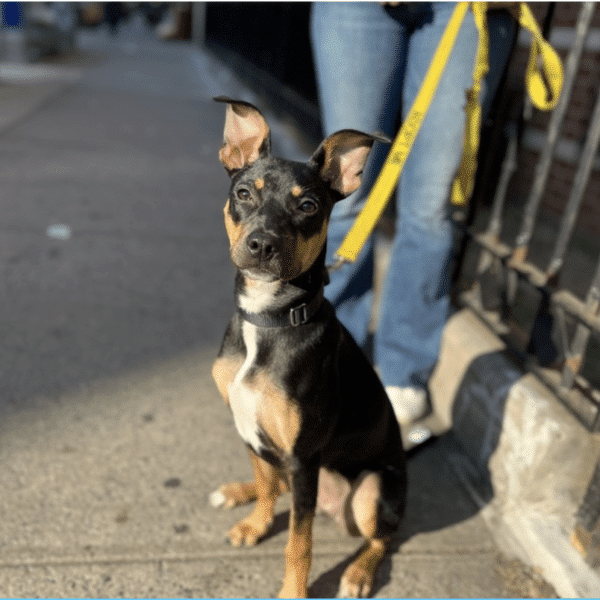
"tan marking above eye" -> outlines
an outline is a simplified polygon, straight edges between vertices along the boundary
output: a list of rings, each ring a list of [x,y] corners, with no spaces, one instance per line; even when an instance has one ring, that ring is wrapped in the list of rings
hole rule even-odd
[[[257,190],[261,190],[263,189],[265,184],[264,179],[260,178],[258,178],[254,181],[254,185]]]
[[[302,190],[300,186],[299,185],[295,185],[292,189],[291,192],[292,196],[296,197],[297,198],[301,196],[302,194]]]

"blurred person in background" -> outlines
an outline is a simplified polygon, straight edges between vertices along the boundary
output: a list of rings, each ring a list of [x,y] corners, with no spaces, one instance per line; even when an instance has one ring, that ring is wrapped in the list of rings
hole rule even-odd
[[[466,92],[472,87],[478,36],[472,13],[468,11],[428,112],[406,162],[395,195],[395,230],[389,266],[382,287],[377,328],[373,338],[373,359],[401,425],[411,425],[431,411],[427,385],[439,353],[442,332],[450,310],[450,263],[454,243],[449,200],[451,185],[462,156],[465,121]],[[404,120],[419,90],[434,53],[454,9],[456,3],[315,2],[311,8],[311,38],[325,135],[346,127],[368,132],[379,131],[393,139],[399,117]],[[335,307],[339,318],[363,349],[367,343],[373,303],[374,243],[372,235],[355,261],[332,273],[325,294]],[[329,227],[328,264],[335,262],[334,255],[361,209],[390,148],[377,143],[366,166],[361,189],[335,205]],[[508,57],[514,30],[506,14],[495,28],[496,57],[490,57],[491,88],[498,83]]]

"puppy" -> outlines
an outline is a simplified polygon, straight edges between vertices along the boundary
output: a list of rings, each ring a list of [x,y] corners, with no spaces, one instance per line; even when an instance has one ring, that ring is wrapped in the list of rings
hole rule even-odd
[[[293,162],[271,155],[269,126],[258,109],[249,103],[222,97],[215,100],[226,103],[224,142],[218,156],[232,179],[224,214],[232,261],[237,270],[234,293],[237,309],[230,322],[212,371],[218,390],[231,409],[236,429],[248,448],[255,480],[224,485],[211,495],[212,504],[230,507],[256,500],[254,511],[231,529],[228,536],[234,546],[255,545],[271,528],[275,501],[284,491],[291,491],[289,536],[285,551],[285,572],[279,597],[306,597],[312,550],[312,528],[316,505],[330,513],[350,534],[363,536],[366,542],[341,578],[340,595],[359,598],[370,595],[377,567],[404,512],[406,489],[405,457],[397,422],[383,387],[368,361],[340,322],[322,292],[328,280],[325,262],[327,227],[333,204],[359,188],[363,167],[374,142],[385,139],[353,130],[342,130],[324,139],[307,163]]]

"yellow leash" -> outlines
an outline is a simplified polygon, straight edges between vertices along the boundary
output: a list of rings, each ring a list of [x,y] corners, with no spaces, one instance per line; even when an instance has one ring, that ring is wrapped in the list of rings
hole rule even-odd
[[[476,26],[478,31],[478,45],[473,76],[473,86],[467,94],[466,120],[463,153],[460,166],[452,186],[450,194],[451,202],[457,206],[462,206],[467,203],[472,193],[477,165],[477,155],[479,146],[481,118],[481,105],[479,101],[482,81],[489,69],[489,44],[486,13],[487,7],[487,2],[472,3],[472,9]]]
[[[393,143],[387,158],[363,208],[336,253],[337,261],[335,267],[346,261],[354,261],[382,214],[396,185],[414,141],[433,98],[467,11],[470,5],[473,12],[479,38],[473,77],[474,87],[468,92],[467,117],[463,155],[460,168],[452,186],[451,201],[456,205],[465,205],[471,196],[477,163],[481,117],[481,110],[479,99],[482,81],[488,70],[487,2],[459,2],[455,8],[434,55],[421,87],[405,120]],[[562,87],[563,75],[562,63],[558,55],[543,38],[538,25],[528,6],[523,2],[511,7],[521,26],[528,30],[532,36],[529,60],[526,72],[526,85],[533,104],[541,110],[550,110],[556,105]]]
[[[526,70],[526,83],[529,95],[535,107],[541,110],[552,110],[556,105],[560,95],[563,83],[563,69],[561,59],[555,51],[543,38],[534,16],[526,3],[520,3],[513,10],[517,17],[520,25],[531,33],[532,37],[528,64]]]

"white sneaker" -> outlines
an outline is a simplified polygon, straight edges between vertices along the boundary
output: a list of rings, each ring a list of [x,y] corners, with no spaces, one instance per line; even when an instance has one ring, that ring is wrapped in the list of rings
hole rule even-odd
[[[416,446],[421,444],[430,439],[432,435],[431,431],[427,428],[422,426],[417,426],[410,430],[407,435],[407,439],[410,446]]]
[[[407,425],[413,423],[428,413],[428,400],[426,390],[417,388],[393,386],[388,386],[385,388],[391,403],[396,417],[400,425]]]

